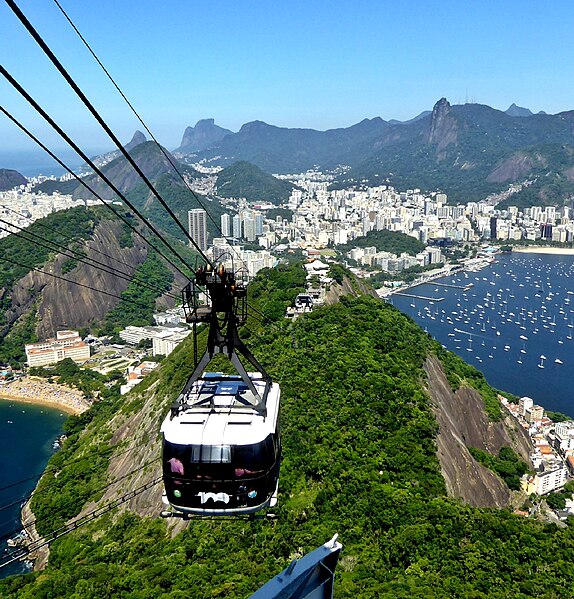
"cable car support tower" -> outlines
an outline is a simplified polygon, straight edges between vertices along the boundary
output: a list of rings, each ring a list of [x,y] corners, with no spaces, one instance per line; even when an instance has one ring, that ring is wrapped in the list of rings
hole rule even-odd
[[[209,264],[205,267],[198,267],[194,278],[182,291],[184,310],[187,322],[193,324],[194,356],[195,369],[171,410],[178,412],[193,386],[201,377],[204,370],[217,354],[225,355],[230,361],[253,396],[253,403],[246,397],[238,397],[239,402],[254,409],[262,416],[266,416],[267,404],[267,397],[271,388],[272,380],[263,367],[239,337],[238,327],[247,321],[247,273],[243,271],[236,272],[227,270],[222,263],[215,268]],[[201,323],[207,323],[209,329],[206,350],[198,362],[197,335],[197,325]],[[238,355],[242,355],[260,375],[265,384],[263,394],[258,391]],[[206,303],[199,303],[203,294]]]

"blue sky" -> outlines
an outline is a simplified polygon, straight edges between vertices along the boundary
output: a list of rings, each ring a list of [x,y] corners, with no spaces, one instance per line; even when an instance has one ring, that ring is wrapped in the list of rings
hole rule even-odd
[[[236,131],[246,122],[258,119],[278,126],[323,129],[349,126],[367,117],[408,119],[429,108],[443,95],[452,103],[479,102],[504,111],[513,101],[534,111],[554,113],[574,108],[574,45],[572,41],[574,2],[559,0],[547,3],[524,0],[442,1],[330,0],[251,1],[139,0],[100,0],[93,2],[61,0],[61,3],[158,138],[170,150],[179,145],[184,128],[202,118],[215,118],[217,124]],[[2,63],[86,150],[112,148],[110,143],[5,4],[0,4],[0,55]],[[16,0],[20,6],[122,140],[127,142],[135,129],[140,127],[51,0]],[[64,147],[7,84],[0,81],[1,102],[53,148]],[[32,147],[3,116],[0,120],[0,153]]]

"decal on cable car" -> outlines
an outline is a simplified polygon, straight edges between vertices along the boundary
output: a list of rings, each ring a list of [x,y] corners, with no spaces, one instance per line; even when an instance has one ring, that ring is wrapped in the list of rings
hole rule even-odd
[[[223,492],[218,493],[208,492],[200,492],[196,494],[201,498],[201,504],[206,503],[210,498],[214,501],[222,501],[227,504],[230,500],[230,496]]]

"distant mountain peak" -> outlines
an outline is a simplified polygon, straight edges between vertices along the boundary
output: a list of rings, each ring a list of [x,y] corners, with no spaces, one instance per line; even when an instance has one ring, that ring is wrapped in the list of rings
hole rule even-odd
[[[530,110],[530,109],[518,106],[513,102],[505,112],[508,116],[515,117],[526,117],[534,115]]]
[[[451,106],[447,99],[443,97],[434,105],[425,139],[426,144],[437,144],[437,152],[441,152],[447,146],[452,143],[456,143],[457,139],[457,124],[456,120],[451,113]]]
[[[204,150],[218,143],[224,137],[232,132],[215,124],[215,118],[199,119],[194,127],[189,126],[185,129],[180,147],[177,150],[184,153],[190,153]]]
[[[129,152],[134,148],[142,143],[145,143],[147,140],[146,136],[140,131],[136,130],[130,142],[125,145],[125,149]]]

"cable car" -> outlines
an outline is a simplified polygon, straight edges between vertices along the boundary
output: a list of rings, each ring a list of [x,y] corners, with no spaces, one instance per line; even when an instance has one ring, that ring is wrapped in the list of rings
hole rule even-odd
[[[249,515],[276,505],[281,455],[280,423],[280,390],[238,336],[237,325],[246,320],[246,287],[233,271],[228,271],[222,266],[214,270],[209,267],[198,270],[194,279],[183,291],[186,319],[193,324],[195,369],[161,426],[163,440],[162,457],[164,489],[163,501],[174,511],[163,511],[161,516],[226,516]],[[231,375],[203,370],[217,353],[227,356],[239,374]],[[197,361],[197,340],[196,323],[209,323],[207,348],[201,360]],[[241,354],[256,370],[247,372],[237,354]],[[200,292],[207,299],[205,303],[199,304]]]
[[[250,390],[241,377],[205,372],[189,389],[177,414],[167,416],[161,428],[163,436],[163,472],[166,498],[172,508],[181,513],[222,516],[254,513],[276,504],[281,450],[278,424],[280,392],[278,384],[273,384],[267,398],[266,416],[246,404],[254,399]],[[249,372],[253,385],[262,393],[265,383],[258,374]]]

